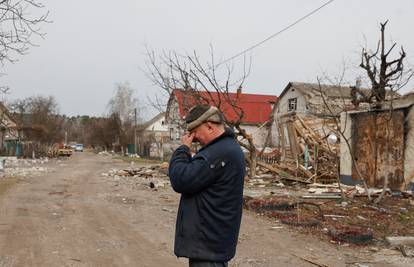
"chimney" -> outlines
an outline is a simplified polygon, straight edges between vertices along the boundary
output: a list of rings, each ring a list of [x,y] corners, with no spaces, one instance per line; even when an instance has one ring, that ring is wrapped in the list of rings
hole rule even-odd
[[[239,96],[242,92],[242,86],[239,86],[237,90],[237,97],[239,97]]]

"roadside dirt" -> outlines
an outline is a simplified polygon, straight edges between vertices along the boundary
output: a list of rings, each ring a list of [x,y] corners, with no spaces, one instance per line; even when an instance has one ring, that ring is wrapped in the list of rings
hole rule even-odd
[[[101,175],[113,168],[127,168],[129,164],[106,156],[83,152],[61,162],[49,161],[46,166],[52,171],[39,176],[17,178],[17,182],[7,183],[8,190],[0,194],[0,266],[173,266],[187,266],[187,260],[176,258],[173,253],[173,241],[176,213],[179,197],[169,186],[154,189],[142,183],[136,183],[132,180],[121,180]],[[402,257],[398,251],[368,247],[355,247],[333,244],[308,235],[301,234],[279,223],[249,211],[244,211],[237,254],[229,266],[340,266],[414,266],[414,262]],[[0,189],[2,182],[4,178],[0,178]]]

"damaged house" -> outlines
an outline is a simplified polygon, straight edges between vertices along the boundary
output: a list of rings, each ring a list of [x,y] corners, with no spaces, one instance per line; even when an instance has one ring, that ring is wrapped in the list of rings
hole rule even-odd
[[[272,109],[278,98],[272,95],[250,94],[242,93],[240,88],[236,93],[228,93],[226,97],[230,98],[235,104],[243,110],[244,114],[240,125],[247,133],[252,135],[254,142],[257,147],[261,147],[265,144],[268,137],[270,117]],[[180,89],[175,89],[170,96],[168,103],[166,114],[166,120],[169,130],[169,135],[172,140],[179,140],[185,129],[185,116],[191,107],[198,103],[195,95],[191,91],[187,91]],[[222,100],[220,107],[228,122],[236,121],[238,116],[231,105],[226,101]],[[216,102],[225,98],[216,92],[208,92],[202,91],[197,93],[204,100],[201,102],[208,102],[210,105],[213,101],[206,99],[212,99]]]
[[[341,114],[341,128],[343,128],[347,140],[341,140],[340,171],[341,182],[348,184],[356,184],[361,182],[361,175],[369,187],[376,187],[383,188],[386,177],[388,186],[392,190],[400,190],[413,189],[414,179],[414,166],[413,162],[414,154],[414,92],[395,100],[386,102],[381,109],[345,112]],[[350,148],[354,156],[354,162],[352,159],[349,148]]]
[[[353,108],[351,93],[352,87],[339,86],[333,85],[321,85],[309,83],[289,82],[281,94],[277,103],[274,108],[273,112],[272,139],[275,146],[280,147],[283,158],[296,159],[303,145],[298,143],[298,135],[306,134],[308,139],[313,135],[316,138],[325,140],[337,130],[332,117],[335,116],[339,117],[342,111]],[[299,127],[302,130],[298,133]]]
[[[279,148],[280,160],[279,166],[283,169],[288,169],[290,172],[303,177],[308,181],[317,182],[325,182],[329,183],[335,181],[338,175],[337,167],[339,163],[338,157],[340,146],[339,142],[340,136],[338,132],[340,115],[342,111],[347,110],[354,109],[353,98],[354,91],[353,87],[333,85],[326,85],[309,83],[293,82],[289,82],[281,94],[273,110],[273,120],[271,131],[273,146]]]

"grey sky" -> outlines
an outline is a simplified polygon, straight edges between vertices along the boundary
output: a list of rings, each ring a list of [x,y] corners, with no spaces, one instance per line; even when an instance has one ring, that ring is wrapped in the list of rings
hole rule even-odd
[[[2,71],[8,75],[1,78],[1,83],[11,87],[12,93],[6,97],[12,99],[38,95],[54,95],[59,103],[61,112],[70,115],[84,114],[93,115],[103,115],[116,83],[129,81],[142,101],[157,90],[138,68],[144,66],[145,58],[144,54],[146,44],[156,51],[173,50],[180,52],[197,50],[202,55],[208,54],[210,42],[214,46],[216,57],[227,58],[237,53],[276,32],[326,1],[322,0],[261,1],[233,0],[211,0],[207,1],[187,0],[153,0],[149,1],[129,0],[113,1],[105,0],[71,1],[41,0],[50,12],[52,23],[44,26],[43,31],[48,34],[45,39],[35,41],[40,46],[31,48],[29,55],[19,57],[19,62],[5,65]],[[386,36],[404,46],[410,63],[414,63],[414,36],[411,29],[414,25],[414,1],[410,0],[337,0],[311,17],[256,49],[252,53],[252,71],[244,87],[245,92],[278,95],[289,81],[315,82],[316,77],[324,72],[334,76],[339,74],[344,60],[348,67],[347,78],[352,83],[355,76],[363,73],[358,69],[361,47],[366,44],[373,50],[379,37],[379,22],[389,19]],[[154,114],[149,110],[145,118]],[[414,88],[412,81],[408,89]]]

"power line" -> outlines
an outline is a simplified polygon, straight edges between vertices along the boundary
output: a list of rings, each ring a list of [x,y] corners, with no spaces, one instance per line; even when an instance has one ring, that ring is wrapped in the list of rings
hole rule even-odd
[[[266,42],[280,34],[286,31],[294,26],[312,15],[331,3],[335,1],[336,0],[330,0],[325,3],[317,8],[308,13],[295,21],[279,31],[271,35],[265,39],[244,50],[233,56],[219,63],[214,67],[216,67],[227,62],[232,60],[242,55],[251,50],[252,50]]]

